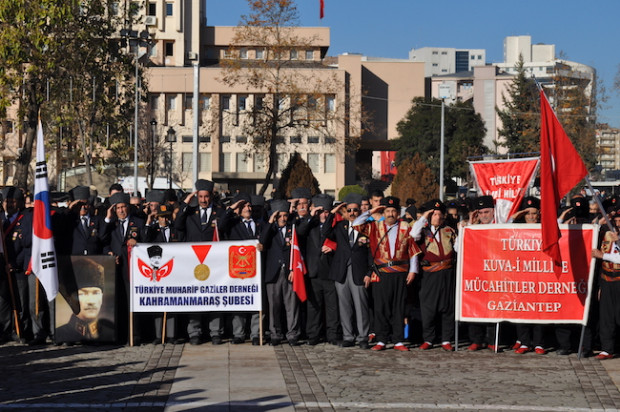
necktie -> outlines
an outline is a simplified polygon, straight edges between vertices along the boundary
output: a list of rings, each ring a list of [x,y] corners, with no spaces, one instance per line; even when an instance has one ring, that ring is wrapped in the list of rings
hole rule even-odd
[[[84,233],[87,233],[88,227],[88,218],[84,216],[83,218],[82,216],[82,228],[84,231]]]
[[[353,247],[355,239],[355,233],[353,229],[351,227],[349,230],[349,242],[351,247]]]
[[[120,220],[119,225],[120,234],[123,239],[125,236],[125,224],[126,220]]]
[[[207,209],[203,208],[202,210],[201,208],[201,223],[202,225],[206,225],[208,223],[207,216]]]
[[[251,222],[252,221],[248,220],[244,222],[246,223],[248,232],[251,237],[254,237],[254,233],[251,226]]]
[[[162,227],[162,229],[164,236],[166,242],[169,242],[169,229],[166,225],[165,227]]]

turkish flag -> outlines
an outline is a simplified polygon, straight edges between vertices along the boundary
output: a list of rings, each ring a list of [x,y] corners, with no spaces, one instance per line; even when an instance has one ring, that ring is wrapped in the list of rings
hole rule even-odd
[[[292,282],[294,291],[297,295],[301,302],[306,301],[307,297],[305,285],[304,276],[307,272],[304,260],[300,250],[297,238],[295,226],[292,227],[292,235],[290,259],[290,269],[293,273],[293,280]]]
[[[541,154],[540,174],[541,198],[542,247],[544,252],[553,259],[557,270],[561,263],[561,256],[558,242],[561,235],[557,222],[557,212],[560,200],[587,175],[587,169],[581,158],[563,129],[549,103],[542,88],[540,92],[541,116],[541,132],[540,136]]]
[[[324,18],[324,0],[320,0],[320,19]]]
[[[213,234],[212,241],[218,241],[220,240],[218,228],[217,223],[217,219],[215,222],[214,230]]]

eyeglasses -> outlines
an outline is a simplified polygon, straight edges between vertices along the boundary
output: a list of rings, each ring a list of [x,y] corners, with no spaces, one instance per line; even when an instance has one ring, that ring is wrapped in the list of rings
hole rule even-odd
[[[358,212],[361,210],[358,208],[351,208],[347,209],[347,212],[351,213],[354,212]]]

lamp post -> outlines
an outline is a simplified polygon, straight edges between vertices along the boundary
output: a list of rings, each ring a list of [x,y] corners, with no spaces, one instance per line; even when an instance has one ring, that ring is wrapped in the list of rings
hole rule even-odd
[[[154,174],[155,172],[155,166],[157,158],[156,154],[157,138],[157,121],[153,118],[149,123],[151,127],[150,152],[150,161],[149,170],[150,186],[152,190],[155,178]]]
[[[173,162],[172,157],[173,143],[176,143],[177,139],[176,138],[176,131],[170,126],[166,134],[166,140],[169,144],[169,160],[168,158],[169,166],[169,172],[168,176],[169,184],[169,188],[172,189],[172,166]]]
[[[134,30],[122,29],[120,33],[121,38],[126,42],[128,41],[130,48],[135,47],[135,81],[134,110],[134,136],[133,140],[134,146],[134,190],[133,195],[137,197],[138,189],[138,128],[139,106],[139,59],[147,52],[140,53],[140,46],[144,44],[147,48],[150,47],[150,34],[146,31],[138,32]]]

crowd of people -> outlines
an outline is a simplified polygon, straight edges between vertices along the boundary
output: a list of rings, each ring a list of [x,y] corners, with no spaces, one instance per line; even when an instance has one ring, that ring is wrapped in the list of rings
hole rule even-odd
[[[226,198],[217,195],[212,181],[200,179],[195,184],[196,190],[179,198],[174,190],[149,191],[145,199],[125,194],[119,184],[112,185],[104,202],[86,186],[74,187],[65,206],[52,205],[52,222],[57,256],[113,256],[115,268],[116,334],[111,333],[109,325],[94,321],[101,305],[102,272],[85,264],[75,268],[81,306],[62,329],[68,343],[93,340],[129,342],[129,282],[128,247],[139,243],[192,242],[257,239],[262,258],[263,306],[265,314],[208,312],[169,315],[163,323],[161,314],[134,314],[133,343],[162,342],[200,344],[244,343],[248,339],[257,346],[264,328],[264,339],[272,345],[316,345],[320,343],[380,351],[390,348],[399,351],[441,349],[453,352],[455,343],[455,273],[458,235],[464,225],[495,223],[495,205],[492,197],[460,198],[444,203],[436,198],[417,207],[413,199],[401,200],[376,191],[367,196],[351,192],[340,202],[325,194],[312,195],[308,188],[295,188],[288,198],[266,200],[261,196],[237,193]],[[43,289],[28,269],[32,245],[33,208],[25,206],[29,195],[12,186],[2,190],[4,258],[0,280],[0,341],[18,340],[33,345],[61,342],[54,329],[54,303],[48,303]],[[598,359],[613,358],[615,347],[615,329],[620,319],[620,305],[615,304],[620,294],[620,258],[617,233],[602,226],[600,248],[591,252],[598,261],[589,320],[582,349],[587,356],[599,349]],[[470,323],[461,326],[470,352],[485,349],[498,350],[497,342],[519,354],[532,353],[543,355],[553,348],[558,355],[567,355],[577,350],[579,326],[518,324],[504,326],[499,341],[495,339],[496,324]],[[603,223],[595,202],[578,194],[558,217],[560,223]],[[289,258],[294,229],[308,270],[305,279],[307,302],[301,302],[293,289]],[[540,221],[540,201],[534,197],[526,197],[511,223],[536,223]],[[609,216],[614,216],[620,200],[613,196],[604,201]],[[611,221],[615,229],[620,225],[620,214]]]

